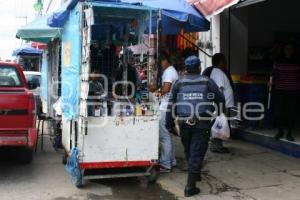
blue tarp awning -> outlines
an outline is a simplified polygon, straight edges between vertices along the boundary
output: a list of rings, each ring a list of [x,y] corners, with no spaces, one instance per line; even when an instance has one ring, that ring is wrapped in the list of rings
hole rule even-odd
[[[70,12],[77,4],[77,3],[82,0],[68,0],[62,7],[62,8],[52,14],[48,19],[47,24],[51,27],[55,27],[62,28],[67,20],[70,14]],[[120,0],[91,0],[88,2],[104,2],[113,4],[114,3],[119,3],[122,1]]]
[[[40,55],[44,52],[42,50],[36,49],[32,47],[24,47],[16,49],[13,52],[12,56],[29,56]]]
[[[58,28],[63,28],[64,25],[66,21],[67,21],[70,14],[70,11],[75,7],[79,0],[70,0],[64,4],[58,11],[53,13],[47,20],[47,24],[51,27]]]
[[[157,8],[161,10],[162,30],[163,34],[177,34],[182,30],[185,32],[197,32],[208,31],[210,28],[210,22],[200,13],[193,7],[184,0],[153,0],[149,1],[143,1],[143,4],[147,6]],[[153,21],[152,29],[157,29],[157,16]]]
[[[143,5],[153,8],[161,10],[162,18],[162,28],[164,34],[177,34],[182,30],[185,32],[197,32],[208,31],[210,28],[210,22],[200,13],[193,7],[184,0],[151,0],[147,1],[143,1]],[[51,15],[48,19],[48,25],[52,27],[58,27],[62,28],[69,16],[70,11],[75,7],[79,0],[70,0],[58,11]],[[124,2],[120,0],[93,0],[93,2],[105,2],[111,5],[122,8],[122,6],[131,5],[127,2],[135,2],[130,0],[123,0]],[[152,29],[154,33],[157,29],[157,17],[153,17]]]

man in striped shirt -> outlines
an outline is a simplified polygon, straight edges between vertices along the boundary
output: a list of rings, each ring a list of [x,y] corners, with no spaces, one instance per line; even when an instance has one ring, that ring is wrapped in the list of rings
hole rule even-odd
[[[295,45],[289,43],[284,46],[283,53],[284,54],[282,58],[275,62],[272,73],[271,82],[274,88],[275,104],[275,113],[276,123],[278,127],[278,132],[274,139],[278,140],[285,135],[284,128],[288,128],[286,139],[290,141],[294,141],[292,134],[292,132],[295,122],[296,115],[298,107],[297,102],[300,89],[300,63],[298,59],[297,60]]]

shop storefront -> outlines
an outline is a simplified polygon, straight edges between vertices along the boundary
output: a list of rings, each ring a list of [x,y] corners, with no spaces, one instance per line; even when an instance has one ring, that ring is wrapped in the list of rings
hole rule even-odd
[[[282,145],[287,144],[295,144],[295,143],[286,141],[284,137],[280,142],[273,139],[277,132],[277,123],[274,117],[274,111],[277,105],[274,104],[274,98],[273,91],[269,90],[268,83],[276,58],[281,54],[285,43],[293,43],[300,48],[300,28],[298,25],[300,21],[297,5],[298,1],[292,0],[284,3],[279,0],[268,0],[264,1],[260,0],[244,0],[222,13],[220,19],[221,28],[220,33],[220,50],[227,55],[231,73],[236,83],[236,90],[237,100],[243,104],[250,102],[260,102],[264,107],[264,117],[259,120],[252,120],[242,119],[240,128],[242,137],[246,136],[250,140],[295,156],[300,156],[299,147],[293,147],[291,153]],[[300,119],[297,118],[293,132],[296,142],[300,144],[299,123]],[[294,112],[298,112],[297,107]],[[289,131],[286,128],[285,132]]]

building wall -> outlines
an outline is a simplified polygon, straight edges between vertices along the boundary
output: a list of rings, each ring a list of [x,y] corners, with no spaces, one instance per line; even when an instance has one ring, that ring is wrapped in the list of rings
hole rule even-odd
[[[220,52],[220,25],[221,19],[220,15],[216,15],[209,19],[211,23],[211,30],[206,32],[203,32],[199,33],[199,37],[201,42],[203,45],[202,49],[210,55]],[[199,57],[202,62],[201,67],[202,65],[202,71],[203,71],[208,67],[212,66],[212,61],[211,57],[204,54],[203,52],[199,51]]]
[[[248,55],[248,8],[233,9],[231,12],[231,24],[230,31],[228,26],[229,22],[229,12],[228,10],[222,13],[221,20],[221,52],[227,56],[230,70],[232,74],[237,74],[242,75],[247,73]],[[231,37],[229,39],[229,32],[231,33]]]

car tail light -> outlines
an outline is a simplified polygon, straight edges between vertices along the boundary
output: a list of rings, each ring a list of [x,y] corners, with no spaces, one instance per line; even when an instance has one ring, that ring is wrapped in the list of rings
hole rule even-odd
[[[33,94],[30,94],[29,101],[29,105],[28,109],[29,115],[35,115],[36,113],[36,103],[35,98]]]

